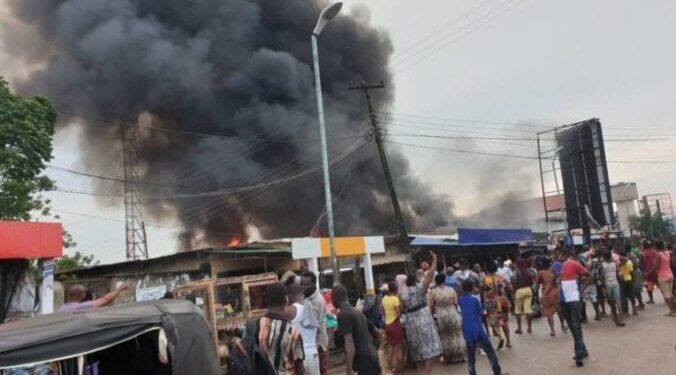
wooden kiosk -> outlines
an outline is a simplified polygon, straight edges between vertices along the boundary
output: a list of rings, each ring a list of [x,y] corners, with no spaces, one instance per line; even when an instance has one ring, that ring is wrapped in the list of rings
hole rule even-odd
[[[266,311],[264,300],[264,290],[267,285],[278,281],[277,275],[273,272],[260,274],[222,278],[212,278],[193,282],[176,288],[176,298],[188,298],[203,310],[205,318],[209,324],[213,335],[213,341],[222,362],[227,356],[227,349],[235,331],[244,327],[247,321],[261,317]]]

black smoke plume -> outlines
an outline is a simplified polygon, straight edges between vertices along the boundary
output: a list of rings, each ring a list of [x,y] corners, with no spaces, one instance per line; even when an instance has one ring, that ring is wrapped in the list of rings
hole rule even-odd
[[[303,172],[320,166],[310,35],[325,1],[293,0],[9,0],[9,12],[24,30],[5,30],[7,49],[33,69],[28,78],[16,85],[24,92],[52,97],[59,112],[140,123],[139,164],[145,213],[156,221],[179,222],[182,229],[181,246],[222,245],[236,236],[246,237],[256,229],[263,238],[306,236],[318,221],[324,229],[325,221],[319,220],[324,204],[321,171]],[[371,27],[365,9],[348,14],[345,10],[323,32],[319,43],[330,157],[339,161],[331,168],[337,233],[344,235],[394,232],[393,216],[379,161],[372,142],[363,148],[355,147],[368,140],[364,98],[358,92],[345,90],[349,81],[392,81],[388,63],[393,48],[386,32]],[[406,160],[397,150],[387,151],[409,229],[426,232],[451,225],[453,207],[448,197],[435,194],[415,178]],[[101,173],[121,171],[122,157],[119,124],[87,118],[65,118],[60,126],[82,126],[80,152],[84,164]],[[194,194],[273,181],[301,173],[301,177],[251,190],[179,199],[176,194]],[[388,111],[395,95],[392,85],[373,94],[375,107]],[[101,183],[95,187],[99,192],[121,191],[119,184]],[[221,137],[204,137],[193,133],[217,134]],[[171,129],[175,132],[158,131],[153,128]]]

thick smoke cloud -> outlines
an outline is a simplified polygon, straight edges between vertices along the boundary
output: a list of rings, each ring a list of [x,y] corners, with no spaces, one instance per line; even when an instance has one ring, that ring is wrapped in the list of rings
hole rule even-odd
[[[235,235],[247,236],[253,227],[265,238],[307,236],[323,210],[323,194],[320,171],[280,184],[249,191],[186,199],[157,199],[158,195],[205,192],[272,181],[318,167],[320,160],[309,34],[325,1],[291,0],[67,0],[57,1],[17,0],[10,3],[10,10],[28,31],[16,40],[42,46],[41,52],[23,56],[11,39],[5,43],[30,65],[40,67],[19,87],[23,92],[51,96],[60,111],[81,113],[108,119],[139,121],[140,127],[139,154],[145,213],[156,220],[179,221],[183,231],[180,237],[182,246],[221,245]],[[380,165],[372,142],[345,158],[345,154],[367,140],[364,99],[358,92],[345,90],[348,81],[392,80],[388,62],[393,48],[387,34],[370,26],[367,13],[362,10],[350,15],[342,14],[325,29],[320,41],[320,56],[331,158],[342,161],[332,167],[336,229],[338,234],[387,233],[395,228]],[[433,194],[430,188],[418,182],[406,160],[397,150],[387,150],[408,226],[415,231],[429,231],[451,226],[453,208],[448,197]],[[114,123],[80,119],[83,130],[80,148],[84,163],[102,173],[121,170],[122,157],[119,126]],[[391,86],[374,94],[374,106],[387,111],[394,98]],[[100,183],[97,191],[119,191],[120,187]],[[215,133],[224,137],[203,137],[185,132]],[[156,131],[151,128],[174,129],[174,133]]]

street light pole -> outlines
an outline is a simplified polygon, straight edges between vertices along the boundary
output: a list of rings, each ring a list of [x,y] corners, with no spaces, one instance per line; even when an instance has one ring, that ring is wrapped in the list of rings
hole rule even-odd
[[[312,34],[311,39],[317,105],[320,136],[325,198],[326,212],[329,236],[330,252],[330,258],[333,276],[333,281],[334,285],[340,284],[340,272],[336,257],[334,223],[333,218],[332,198],[330,184],[329,164],[328,157],[325,125],[323,103],[319,63],[317,41],[318,37],[327,23],[337,15],[342,6],[341,1],[328,6],[322,10]]]

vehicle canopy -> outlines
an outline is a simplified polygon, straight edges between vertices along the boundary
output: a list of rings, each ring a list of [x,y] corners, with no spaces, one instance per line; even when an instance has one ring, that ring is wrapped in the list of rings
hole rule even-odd
[[[101,308],[85,312],[71,313],[58,313],[40,316],[30,319],[0,325],[0,369],[32,364],[58,361],[104,351],[117,345],[139,337],[150,332],[163,332],[173,374],[221,374],[209,328],[199,309],[191,302],[183,300],[160,300],[142,303]],[[129,362],[131,358],[118,358],[123,362]]]

